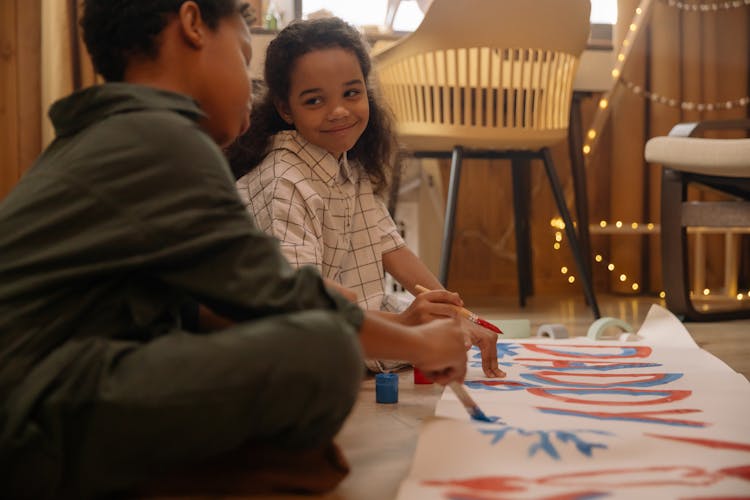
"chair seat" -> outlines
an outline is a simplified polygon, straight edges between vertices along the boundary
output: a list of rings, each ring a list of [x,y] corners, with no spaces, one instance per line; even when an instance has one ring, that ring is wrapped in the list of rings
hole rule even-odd
[[[665,137],[654,137],[647,142],[645,149],[645,157],[648,162],[657,163],[673,169],[696,174],[727,177],[750,177],[750,139],[715,139],[684,137]]]
[[[481,127],[453,126],[404,123],[399,123],[397,127],[400,143],[406,148],[417,151],[451,151],[456,144],[472,149],[499,150],[539,150],[545,147],[551,147],[567,138],[567,128],[547,130],[536,130],[517,128],[496,129]]]

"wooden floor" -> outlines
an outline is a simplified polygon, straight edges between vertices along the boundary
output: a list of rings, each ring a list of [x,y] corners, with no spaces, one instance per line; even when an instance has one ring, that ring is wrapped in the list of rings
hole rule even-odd
[[[353,470],[335,492],[321,496],[275,496],[274,499],[386,500],[395,498],[401,481],[408,473],[415,448],[421,422],[434,414],[435,405],[442,392],[442,387],[435,385],[413,385],[411,369],[400,372],[399,389],[399,402],[394,405],[375,404],[374,378],[370,377],[363,383],[359,399],[352,414],[337,438]],[[563,323],[572,336],[585,335],[593,319],[590,310],[578,299],[557,299],[546,297],[534,297],[524,310],[519,309],[515,299],[505,299],[501,304],[494,301],[476,301],[467,305],[481,315],[490,319],[530,319],[533,334],[541,323]],[[750,320],[716,323],[690,323],[685,325],[698,344],[724,361],[735,370],[750,378]],[[637,329],[643,321],[651,305],[659,300],[641,298],[599,297],[602,315],[616,317],[627,321]]]

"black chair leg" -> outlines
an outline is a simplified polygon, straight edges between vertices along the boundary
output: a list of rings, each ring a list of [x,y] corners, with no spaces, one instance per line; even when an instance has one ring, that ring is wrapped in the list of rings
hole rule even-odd
[[[595,319],[599,319],[601,317],[595,297],[591,280],[587,272],[576,234],[569,211],[565,202],[561,185],[555,170],[551,155],[548,148],[543,148],[542,153],[546,172],[559,210],[564,222],[566,235],[574,257],[578,272],[583,282],[584,293],[585,297],[592,309]]]
[[[573,101],[570,112],[569,123],[568,139],[572,178],[574,187],[576,214],[578,225],[578,237],[588,278],[593,282],[591,260],[591,248],[589,226],[588,202],[585,167],[582,149],[581,99],[582,95],[574,93]]]
[[[530,218],[529,207],[529,192],[530,188],[529,177],[530,160],[526,157],[514,156],[511,159],[513,194],[514,216],[516,243],[517,268],[519,292],[519,303],[521,307],[525,307],[527,297],[533,294],[532,261],[529,222]]]
[[[667,308],[676,315],[684,317],[695,313],[689,295],[689,280],[687,256],[687,238],[686,229],[682,227],[681,212],[681,207],[686,195],[686,187],[680,172],[665,168],[662,173],[661,220],[661,246],[663,277]]]
[[[463,153],[463,148],[459,146],[453,148],[451,163],[451,168],[445,218],[439,274],[438,278],[441,284],[446,288],[451,256],[454,231],[455,215],[458,192],[459,188]]]

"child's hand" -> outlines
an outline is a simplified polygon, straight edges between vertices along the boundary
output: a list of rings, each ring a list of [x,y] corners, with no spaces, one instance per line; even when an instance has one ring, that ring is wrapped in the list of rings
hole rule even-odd
[[[480,349],[482,361],[482,367],[486,376],[492,378],[502,378],[506,376],[506,373],[498,367],[497,350],[497,345],[498,334],[486,328],[466,320],[467,325],[466,332],[467,350],[472,345],[476,345]]]
[[[406,310],[399,315],[399,320],[402,324],[409,325],[420,325],[439,318],[455,318],[458,314],[454,306],[462,307],[463,303],[458,294],[444,290],[435,290],[433,291],[428,291],[418,294]]]
[[[414,365],[429,377],[439,383],[444,385],[454,381],[462,382],[465,376],[467,364],[466,351],[464,344],[464,331],[463,322],[455,318],[434,321],[415,327],[418,333],[424,340],[423,345],[420,349],[417,356],[413,361]]]

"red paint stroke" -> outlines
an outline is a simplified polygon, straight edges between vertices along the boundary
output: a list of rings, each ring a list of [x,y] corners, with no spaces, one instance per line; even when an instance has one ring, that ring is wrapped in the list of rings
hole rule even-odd
[[[645,435],[652,437],[682,442],[717,449],[725,449],[750,452],[750,444],[744,443],[726,441],[722,441],[710,439],[686,437],[680,436],[673,436],[645,433]]]
[[[565,378],[572,379],[583,377],[589,377],[599,380],[609,378],[629,378],[638,379],[628,383],[632,384],[648,382],[656,382],[665,378],[667,374],[663,373],[628,373],[624,374],[610,373],[575,373],[547,371],[534,372],[534,376],[547,382],[554,386],[557,383],[576,383],[576,385],[583,386],[598,387],[605,386],[610,382],[602,382],[601,384],[570,381],[566,381]]]
[[[702,410],[696,409],[684,409],[653,411],[631,412],[599,412],[572,410],[549,407],[536,407],[539,411],[558,412],[564,415],[596,418],[606,420],[629,420],[672,425],[685,425],[695,427],[705,427],[710,425],[706,422],[669,418],[660,418],[655,415],[665,415],[695,413],[702,413]],[[654,437],[665,437],[670,438],[668,436],[650,435]]]
[[[702,497],[686,497],[680,500],[750,500],[750,495],[743,495],[741,496],[710,496],[706,497],[700,496]],[[497,499],[488,499],[491,500],[499,500]]]
[[[546,388],[527,388],[528,392],[535,395],[552,399],[568,403],[596,405],[627,406],[662,404],[683,400],[691,395],[693,391],[685,390],[653,390],[620,388],[616,389],[606,389],[609,394],[621,394],[626,395],[629,393],[636,394],[669,393],[666,396],[645,401],[599,401],[562,396],[550,393],[549,391],[560,390],[555,388],[550,389]],[[591,389],[566,389],[566,392],[580,392],[585,394]]]
[[[586,358],[593,357],[596,359],[616,359],[639,358],[646,358],[652,353],[652,349],[647,346],[617,346],[595,345],[570,345],[558,346],[558,348],[565,349],[573,348],[592,349],[611,349],[618,348],[631,350],[635,353],[631,355],[623,355],[622,353],[605,356],[582,353],[559,352],[549,348],[550,344],[523,344],[524,347],[532,351],[553,356],[568,358]]]
[[[573,472],[539,478],[536,483],[546,485],[613,489],[618,488],[653,486],[709,486],[715,484],[724,477],[722,473],[708,471],[701,467],[695,466],[647,466],[618,469],[604,469],[591,471]]]
[[[428,480],[422,481],[422,484],[428,486],[455,486],[462,487],[474,490],[485,491],[510,492],[517,492],[527,490],[527,479],[517,476],[491,476],[487,477],[481,477],[459,480]]]
[[[487,386],[500,386],[519,387],[524,388],[528,386],[526,383],[507,380],[471,380],[472,383]]]
[[[459,480],[421,480],[422,485],[455,488],[448,492],[448,497],[453,499],[490,500],[500,500],[503,498],[491,494],[525,493],[534,486],[586,488],[575,492],[568,492],[543,498],[550,500],[574,500],[620,488],[661,487],[672,486],[707,487],[718,483],[726,478],[736,478],[750,481],[750,464],[711,471],[695,466],[654,466],[596,470],[549,475],[536,478],[513,476],[488,476]]]
[[[500,496],[493,494],[485,495],[487,494],[468,493],[458,490],[448,490],[443,496],[451,500],[517,500],[517,496],[509,497],[504,495]],[[592,491],[584,490],[584,491],[556,494],[550,496],[534,497],[535,500],[584,500],[594,498],[598,498],[606,494],[606,492],[598,491]]]

